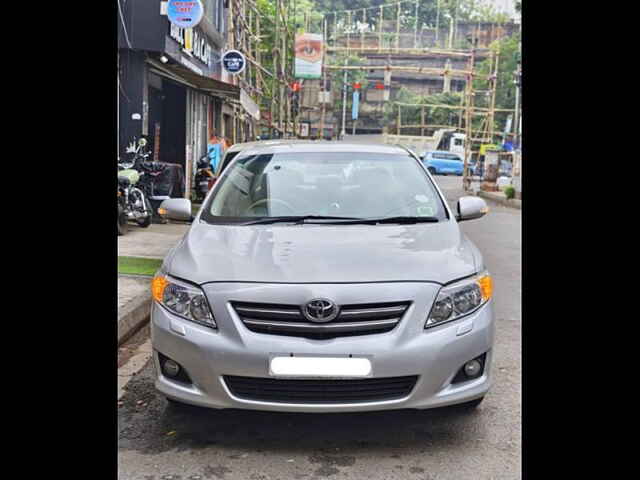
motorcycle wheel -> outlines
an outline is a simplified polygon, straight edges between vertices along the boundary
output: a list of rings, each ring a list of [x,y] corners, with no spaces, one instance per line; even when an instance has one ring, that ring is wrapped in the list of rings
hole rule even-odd
[[[145,206],[149,213],[149,214],[146,218],[137,220],[137,223],[140,227],[145,228],[149,227],[151,225],[152,221],[153,213],[152,215],[153,210],[151,205],[149,201],[145,195],[144,200]]]
[[[118,205],[118,227],[117,232],[118,236],[121,236],[126,234],[128,229],[128,223],[127,218],[125,213],[120,205]]]

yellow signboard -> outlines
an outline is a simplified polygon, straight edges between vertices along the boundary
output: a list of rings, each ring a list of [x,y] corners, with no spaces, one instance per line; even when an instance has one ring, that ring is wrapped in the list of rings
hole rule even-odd
[[[189,28],[187,28],[184,33],[185,41],[185,45],[184,47],[186,51],[191,52],[193,51],[193,29]]]
[[[498,145],[490,144],[483,144],[482,146],[481,144],[479,151],[479,155],[486,155],[487,150],[496,151],[500,151],[501,149]]]

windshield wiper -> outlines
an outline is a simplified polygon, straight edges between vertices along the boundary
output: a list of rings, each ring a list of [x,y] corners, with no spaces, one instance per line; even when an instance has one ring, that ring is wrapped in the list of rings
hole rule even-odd
[[[437,217],[427,216],[423,217],[405,216],[395,216],[393,217],[367,218],[350,220],[339,223],[356,224],[406,224],[429,223],[436,223],[440,221]]]
[[[293,216],[271,217],[243,223],[240,225],[253,225],[283,223],[306,224],[317,224],[338,225],[368,224],[372,225],[381,224],[402,224],[435,223],[440,221],[437,217],[424,217],[402,216],[374,218],[338,217],[332,216],[318,216],[310,215],[308,216]],[[321,222],[316,222],[313,220],[321,220]]]
[[[293,223],[297,224],[310,223],[309,220],[328,220],[331,222],[321,222],[326,223],[341,223],[344,221],[349,222],[367,220],[354,217],[321,216],[311,215],[305,216],[289,216],[267,217],[257,220],[242,223],[239,225],[259,225],[264,224],[287,223]]]

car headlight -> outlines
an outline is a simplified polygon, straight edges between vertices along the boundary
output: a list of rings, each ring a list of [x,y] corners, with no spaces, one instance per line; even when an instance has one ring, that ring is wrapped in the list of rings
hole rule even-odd
[[[488,301],[492,295],[492,279],[487,271],[456,283],[443,287],[438,294],[426,321],[425,328],[433,327],[451,321],[458,319],[474,312]]]
[[[152,281],[151,285],[153,298],[164,307],[173,313],[187,320],[213,328],[218,328],[204,293],[199,287],[171,278],[163,272],[158,272]]]

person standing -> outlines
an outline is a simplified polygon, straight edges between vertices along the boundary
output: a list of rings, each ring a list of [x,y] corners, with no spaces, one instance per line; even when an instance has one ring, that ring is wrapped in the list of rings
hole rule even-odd
[[[211,168],[213,172],[215,172],[220,161],[222,156],[223,150],[223,139],[217,136],[215,128],[214,128],[208,142],[207,149],[207,154],[210,160]]]

